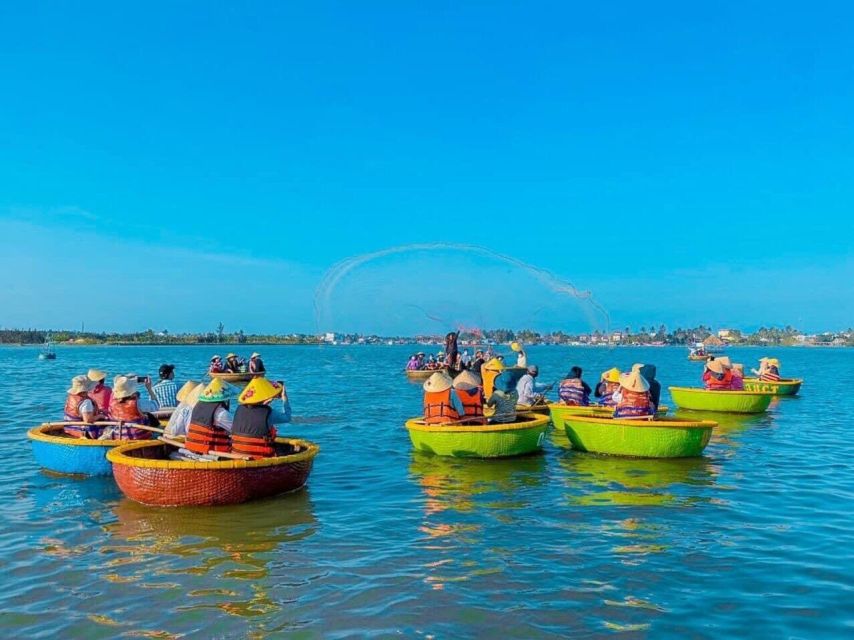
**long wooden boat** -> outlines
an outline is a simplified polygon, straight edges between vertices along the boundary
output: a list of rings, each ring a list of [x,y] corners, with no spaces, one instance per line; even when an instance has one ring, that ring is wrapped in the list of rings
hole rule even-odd
[[[210,461],[171,460],[168,455],[176,448],[160,441],[144,441],[127,444],[110,450],[107,457],[112,464],[113,475],[121,491],[130,499],[150,506],[207,506],[236,504],[298,490],[305,485],[320,447],[316,444],[300,439],[276,438],[276,446],[282,455],[254,460],[240,460],[230,459]]]
[[[243,372],[239,373],[217,373],[209,372],[208,375],[212,378],[217,378],[225,382],[231,383],[240,382],[247,382],[256,377],[262,377],[266,374],[264,372],[256,373]]]
[[[31,440],[34,456],[39,465],[45,469],[58,473],[79,475],[108,476],[112,474],[111,465],[107,459],[107,452],[118,446],[127,444],[129,440],[98,440],[78,438],[66,434],[62,424],[46,423],[28,430],[27,437]]]
[[[770,394],[745,391],[713,391],[700,388],[676,387],[669,387],[674,402],[678,408],[701,411],[712,411],[728,413],[761,413],[767,410],[773,396]]]
[[[709,442],[712,431],[717,423],[710,421],[686,421],[671,417],[660,417],[653,420],[627,420],[578,415],[572,415],[565,418],[565,430],[573,449],[603,454],[647,458],[678,458],[699,456]]]
[[[556,429],[563,429],[567,418],[572,416],[581,415],[594,417],[609,418],[613,417],[614,407],[597,405],[582,406],[568,405],[560,403],[549,403],[548,407],[552,423]],[[656,416],[664,416],[669,412],[670,408],[665,405],[660,405],[657,410]]]
[[[522,455],[534,452],[541,449],[549,421],[548,417],[535,414],[517,414],[517,421],[513,423],[480,425],[455,423],[447,424],[425,424],[422,418],[414,418],[407,421],[405,425],[408,430],[413,446],[416,450],[443,456],[484,458],[492,458]]]
[[[792,396],[797,395],[803,382],[803,379],[782,379],[776,382],[764,381],[757,378],[744,378],[744,387],[745,391],[749,391],[763,393],[768,393],[775,396]]]

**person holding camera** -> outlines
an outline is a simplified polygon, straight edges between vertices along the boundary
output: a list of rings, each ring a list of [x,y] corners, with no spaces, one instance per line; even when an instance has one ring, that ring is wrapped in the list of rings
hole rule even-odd
[[[177,397],[178,387],[174,380],[174,372],[175,366],[171,364],[162,364],[159,369],[159,374],[160,380],[152,386],[151,391],[158,404],[161,409],[165,408],[176,407],[178,403]]]

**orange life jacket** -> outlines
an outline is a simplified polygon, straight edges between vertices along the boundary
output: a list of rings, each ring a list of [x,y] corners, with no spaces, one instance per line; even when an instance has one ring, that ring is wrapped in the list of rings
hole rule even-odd
[[[203,455],[211,451],[227,452],[231,449],[228,431],[214,425],[216,411],[223,403],[200,402],[193,408],[185,442],[185,448],[192,452]]]
[[[112,393],[112,389],[104,384],[99,387],[89,392],[89,396],[95,404],[98,410],[105,414],[108,413],[110,406]]]
[[[133,424],[147,425],[148,421],[147,417],[139,411],[137,398],[129,398],[122,400],[118,400],[114,398],[110,404],[110,416],[112,420]],[[128,425],[123,425],[116,429],[115,439],[141,440],[150,439],[152,436],[151,432],[133,427]]]
[[[706,390],[715,390],[719,391],[732,389],[732,374],[731,370],[724,370],[723,378],[719,379],[709,371],[706,371],[703,376],[703,380]]]
[[[93,439],[97,439],[103,433],[104,427],[92,425],[65,425],[63,431],[68,435],[78,438],[82,438],[87,437]],[[74,395],[68,394],[66,401],[64,411],[65,419],[71,421],[82,421],[83,419],[79,406],[88,399],[91,400],[88,396]]]
[[[635,392],[622,388],[620,391],[621,399],[615,407],[614,418],[648,416],[653,414],[653,410],[650,398],[649,392]]]
[[[469,390],[465,389],[456,389],[457,394],[460,399],[463,409],[463,414],[460,420],[470,423],[486,423],[483,410],[483,395],[481,387]]]
[[[454,407],[452,403],[451,396],[452,391],[450,388],[440,392],[425,392],[424,397],[424,422],[428,424],[437,424],[457,421],[460,417],[458,412]]]

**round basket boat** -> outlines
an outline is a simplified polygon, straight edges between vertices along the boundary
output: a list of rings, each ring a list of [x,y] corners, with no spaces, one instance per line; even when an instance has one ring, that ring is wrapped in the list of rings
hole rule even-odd
[[[751,392],[766,393],[776,396],[792,396],[797,395],[803,382],[803,379],[783,379],[777,382],[763,381],[757,378],[744,378],[744,389]]]
[[[625,420],[578,415],[566,416],[564,427],[572,448],[577,450],[612,455],[647,458],[678,458],[699,456],[708,443],[716,423],[711,421],[686,421],[670,417],[661,417],[654,420]]]
[[[262,377],[266,374],[262,372],[258,373],[241,372],[243,373],[216,373],[210,372],[206,374],[212,378],[217,378],[225,382],[231,383],[240,382],[247,382],[256,377]]]
[[[107,459],[107,452],[118,446],[127,444],[129,440],[96,440],[73,437],[65,433],[63,425],[46,423],[28,430],[27,436],[31,441],[35,458],[40,466],[55,473],[97,476],[109,476],[112,472],[110,463]]]
[[[447,371],[447,369],[442,368],[438,369],[407,370],[404,372],[407,378],[411,380],[425,380],[429,378],[438,371]]]
[[[701,355],[689,355],[687,360],[694,361],[707,361],[710,357],[706,355],[699,356]]]
[[[727,413],[761,413],[767,410],[772,398],[771,394],[742,391],[713,391],[700,388],[674,387],[669,387],[674,403],[680,408],[701,411],[713,411]]]
[[[549,421],[547,416],[528,414],[517,414],[517,421],[513,423],[480,425],[442,424],[425,424],[422,418],[414,418],[407,421],[405,425],[408,430],[413,446],[416,450],[443,456],[487,458],[507,457],[528,454],[541,449]]]
[[[563,429],[565,425],[565,420],[569,417],[579,415],[606,418],[611,418],[614,411],[613,407],[597,405],[581,406],[567,405],[559,403],[552,403],[547,406],[549,410],[552,422],[556,429]],[[660,405],[657,410],[656,416],[664,416],[669,412],[670,408],[665,405]]]
[[[172,460],[167,456],[175,448],[158,441],[137,442],[118,447],[109,451],[107,458],[113,465],[113,474],[120,489],[130,499],[150,506],[207,506],[236,504],[298,490],[305,485],[320,447],[308,441],[285,438],[276,438],[277,448],[290,450],[279,456],[254,460],[234,460],[206,461]]]
[[[532,405],[518,404],[516,406],[516,411],[522,413],[533,413],[537,414],[548,415],[550,410],[548,404],[536,404]]]

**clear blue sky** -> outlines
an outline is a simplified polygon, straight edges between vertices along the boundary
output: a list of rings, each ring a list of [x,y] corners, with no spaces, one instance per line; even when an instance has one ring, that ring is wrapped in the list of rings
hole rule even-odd
[[[0,325],[187,330],[216,326],[251,331],[315,331],[314,291],[327,269],[344,258],[397,245],[439,241],[478,244],[542,268],[595,294],[615,326],[708,324],[747,327],[789,323],[808,330],[854,325],[854,262],[851,245],[854,198],[854,6],[849,3],[734,3],[692,7],[682,3],[327,3],[294,3],[2,3],[0,14]],[[330,295],[324,330],[441,330],[444,320],[472,324],[579,328],[577,320],[538,283],[523,283],[515,269],[483,256],[464,256],[463,266],[483,270],[482,278],[460,277],[460,256],[440,251],[384,258],[352,270]]]

